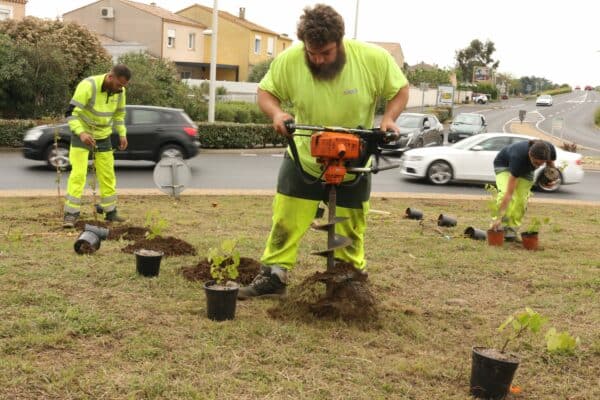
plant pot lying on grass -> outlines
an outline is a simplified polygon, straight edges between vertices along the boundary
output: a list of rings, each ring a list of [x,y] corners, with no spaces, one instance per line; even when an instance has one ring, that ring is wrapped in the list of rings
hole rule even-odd
[[[547,320],[529,308],[525,308],[525,311],[513,314],[497,329],[501,332],[509,325],[513,329],[511,334],[507,337],[500,351],[494,348],[472,347],[472,365],[470,383],[470,393],[477,398],[492,399],[504,399],[508,394],[515,373],[520,362],[520,358],[515,354],[506,351],[508,344],[522,335],[526,330],[536,334]]]
[[[238,268],[240,261],[240,257],[239,253],[235,248],[237,243],[233,240],[225,240],[219,248],[211,248],[207,258],[211,264],[211,275],[214,280],[204,283],[207,305],[207,317],[212,320],[217,321],[231,320],[235,318],[235,314],[239,284],[233,281],[238,275]]]

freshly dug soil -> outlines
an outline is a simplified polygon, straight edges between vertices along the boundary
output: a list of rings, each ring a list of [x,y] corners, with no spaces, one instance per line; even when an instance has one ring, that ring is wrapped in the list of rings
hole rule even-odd
[[[238,278],[234,280],[234,281],[243,285],[247,285],[251,283],[254,278],[260,271],[261,263],[253,259],[244,257],[240,257],[240,263],[238,267]],[[180,271],[185,278],[190,281],[200,281],[204,282],[213,280],[210,273],[211,263],[204,257],[197,265],[181,268]],[[228,259],[223,262],[227,263]]]
[[[133,253],[137,250],[143,249],[159,251],[163,252],[165,256],[194,255],[196,255],[196,249],[190,244],[184,241],[174,237],[156,237],[152,239],[140,239],[120,250],[125,253]]]
[[[307,278],[297,287],[288,289],[288,295],[278,306],[269,310],[269,314],[275,318],[298,317],[302,319],[312,316],[324,319],[341,319],[347,321],[369,322],[378,319],[378,312],[376,306],[377,302],[370,289],[366,274],[361,273],[350,263],[337,262],[332,271],[318,272]]]

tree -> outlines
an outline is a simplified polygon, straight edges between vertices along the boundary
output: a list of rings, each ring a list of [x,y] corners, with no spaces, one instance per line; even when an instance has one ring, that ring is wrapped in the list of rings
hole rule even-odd
[[[459,79],[463,82],[472,82],[473,72],[475,66],[486,66],[495,70],[499,65],[499,61],[495,61],[491,56],[495,51],[495,46],[493,42],[489,40],[484,43],[477,39],[474,39],[469,46],[456,52],[456,58],[458,65]]]
[[[407,78],[410,83],[417,86],[422,83],[428,83],[428,84],[436,87],[441,84],[445,84],[450,83],[450,72],[446,70],[442,69],[436,67],[431,69],[417,68],[412,69],[409,67],[406,73]]]
[[[266,74],[273,60],[272,58],[259,63],[253,66],[248,77],[247,82],[259,82]]]
[[[184,107],[189,89],[178,77],[178,74],[174,64],[166,59],[157,59],[146,53],[129,53],[120,57],[118,61],[128,66],[132,72],[132,78],[127,88],[127,104],[140,104],[180,108]]]

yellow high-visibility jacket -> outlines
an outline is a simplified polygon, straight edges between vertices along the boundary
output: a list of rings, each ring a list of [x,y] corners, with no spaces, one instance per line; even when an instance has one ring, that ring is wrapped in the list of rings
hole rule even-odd
[[[74,134],[79,135],[83,132],[90,133],[94,139],[104,139],[111,135],[113,127],[122,138],[126,136],[125,118],[126,90],[124,87],[121,93],[110,94],[106,91],[102,91],[102,84],[107,74],[103,74],[86,78],[79,83],[71,100],[70,103],[74,108],[71,115],[68,119],[69,128]]]

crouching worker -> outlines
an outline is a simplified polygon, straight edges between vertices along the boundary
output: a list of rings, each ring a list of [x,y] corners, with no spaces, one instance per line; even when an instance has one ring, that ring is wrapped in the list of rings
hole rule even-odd
[[[69,158],[72,168],[68,181],[67,191],[64,209],[63,228],[73,228],[80,214],[81,200],[86,181],[89,154],[93,152],[95,171],[100,193],[100,205],[107,221],[118,222],[125,221],[117,214],[116,203],[116,178],[114,170],[114,158],[111,142],[111,136],[114,127],[119,136],[119,150],[126,150],[128,143],[126,136],[125,117],[125,88],[131,77],[131,73],[126,65],[115,65],[109,73],[86,78],[79,83],[71,100],[67,114],[69,127],[72,133],[69,154]]]
[[[505,240],[519,240],[518,230],[522,222],[527,206],[528,201],[534,181],[534,171],[544,164],[552,168],[556,159],[556,150],[551,143],[540,140],[530,140],[515,143],[505,147],[499,152],[494,161],[494,169],[496,176],[496,184],[498,191],[498,214],[492,223],[492,229],[498,229],[504,225]],[[552,187],[553,182],[547,184]]]

